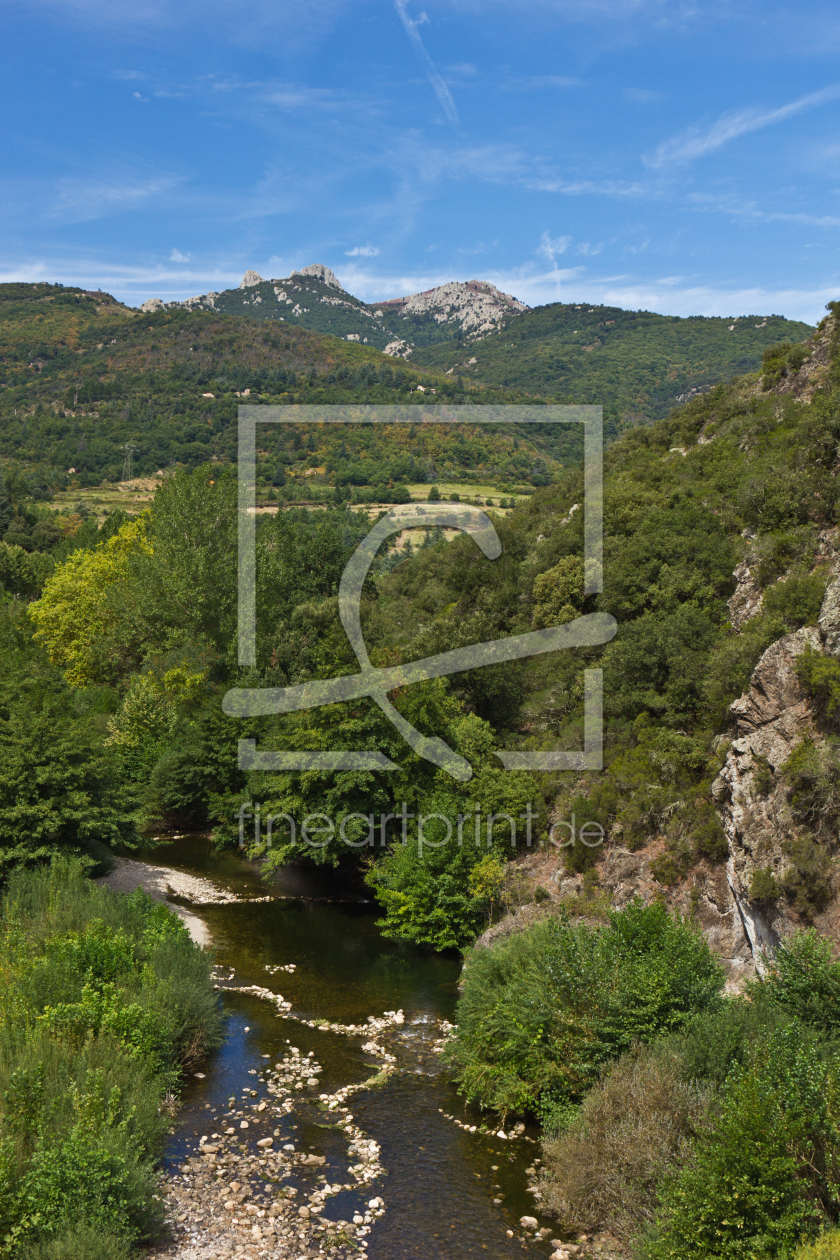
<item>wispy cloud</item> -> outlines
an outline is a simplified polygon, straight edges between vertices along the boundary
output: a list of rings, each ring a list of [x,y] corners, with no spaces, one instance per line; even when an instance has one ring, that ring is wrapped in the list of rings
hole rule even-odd
[[[154,176],[143,180],[129,179],[123,182],[94,179],[67,178],[57,181],[58,197],[46,217],[67,222],[85,222],[135,208],[138,204],[172,189],[181,179],[171,176]]]
[[[699,208],[725,213],[737,218],[763,222],[783,222],[799,224],[812,227],[833,228],[840,228],[840,217],[829,215],[815,215],[804,212],[763,211],[755,202],[743,202],[732,196],[715,196],[707,194],[690,193],[687,200]]]
[[[369,244],[364,246],[357,246],[349,250],[345,251],[345,255],[349,257],[374,257],[380,254],[380,248]]]
[[[635,103],[646,104],[658,102],[664,99],[662,92],[647,89],[625,88],[623,94],[626,99]]]
[[[583,85],[583,80],[567,76],[555,75],[531,76],[510,78],[504,81],[503,85],[507,90],[516,91],[528,91],[546,89],[569,88]]]
[[[419,32],[418,25],[428,21],[426,14],[422,12],[417,22],[408,15],[407,0],[394,0],[394,5],[408,36],[418,55],[425,64],[427,75],[448,121],[454,126],[459,124],[459,116],[455,103],[449,90],[426,49]]]
[[[798,99],[774,110],[762,110],[755,108],[727,112],[705,130],[695,125],[660,144],[652,154],[643,155],[643,160],[648,167],[655,169],[672,165],[683,165],[720,148],[733,139],[783,121],[799,113],[838,98],[840,94],[840,84],[834,84]]]
[[[185,254],[174,247],[169,256],[170,261],[182,263],[190,261],[191,257],[191,254]]]
[[[537,254],[553,264],[556,257],[563,254],[568,248],[572,241],[572,237],[567,235],[555,238],[551,237],[548,231],[544,231],[541,237],[540,244],[537,250]]]

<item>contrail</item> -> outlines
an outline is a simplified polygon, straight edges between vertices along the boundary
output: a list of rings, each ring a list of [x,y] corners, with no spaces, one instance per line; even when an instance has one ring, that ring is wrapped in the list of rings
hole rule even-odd
[[[419,34],[418,25],[407,13],[407,0],[394,0],[395,7],[407,33],[418,54],[426,64],[428,77],[444,112],[449,122],[454,126],[459,124],[459,115],[451,94],[428,53]]]
[[[705,133],[696,127],[690,128],[671,139],[661,143],[652,155],[643,155],[643,160],[647,166],[655,169],[671,164],[684,164],[715,150],[737,137],[769,126],[826,102],[837,98],[840,93],[840,84],[833,84],[774,110],[762,111],[754,108],[723,114]]]

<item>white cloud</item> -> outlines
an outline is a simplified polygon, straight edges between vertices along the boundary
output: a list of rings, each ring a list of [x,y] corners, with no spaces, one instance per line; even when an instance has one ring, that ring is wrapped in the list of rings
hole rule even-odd
[[[357,246],[349,250],[345,251],[345,255],[349,257],[376,257],[380,252],[380,248],[369,244],[364,246]]]
[[[459,116],[455,103],[449,90],[426,49],[419,34],[419,25],[429,20],[424,12],[417,21],[410,18],[407,9],[407,0],[394,0],[394,5],[408,36],[418,55],[425,64],[427,75],[447,119],[453,126],[459,124]]]
[[[754,108],[724,113],[714,124],[704,130],[697,126],[692,126],[671,139],[662,142],[652,154],[643,155],[643,160],[648,167],[655,169],[671,165],[685,164],[716,150],[737,137],[783,121],[799,113],[840,97],[840,84],[834,84],[771,111]]]
[[[170,261],[177,262],[188,262],[191,258],[191,254],[185,254],[174,247],[170,254]]]
[[[555,238],[552,238],[548,232],[544,231],[541,237],[540,244],[537,250],[537,254],[553,264],[556,257],[563,254],[568,248],[572,241],[572,237],[567,235]]]

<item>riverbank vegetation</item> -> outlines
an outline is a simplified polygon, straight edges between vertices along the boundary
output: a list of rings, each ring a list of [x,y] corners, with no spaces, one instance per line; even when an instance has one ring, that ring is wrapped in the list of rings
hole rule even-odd
[[[194,1065],[221,1041],[221,1021],[207,954],[192,943],[178,916],[140,891],[130,895],[111,894],[88,881],[78,861],[55,857],[49,866],[12,873],[0,909],[0,1205],[0,1256],[9,1260],[125,1260],[134,1244],[154,1240],[163,1230],[163,1210],[156,1168],[169,1122],[167,1108],[184,1067]]]

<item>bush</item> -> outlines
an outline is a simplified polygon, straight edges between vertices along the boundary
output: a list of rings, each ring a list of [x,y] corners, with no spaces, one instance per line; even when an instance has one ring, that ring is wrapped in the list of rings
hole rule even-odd
[[[221,1042],[221,1022],[207,955],[192,943],[177,915],[144,894],[115,895],[86,881],[80,863],[56,858],[49,869],[14,872],[3,905],[0,968],[4,981],[0,1012],[0,1255],[18,1255],[23,1246],[33,1260],[123,1260],[129,1242],[153,1239],[160,1231],[163,1218],[155,1166],[162,1152],[167,1124],[161,1098],[178,1083],[179,1068]]]
[[[840,1184],[840,1104],[838,1063],[826,1059],[818,1042],[793,1023],[751,1046],[745,1064],[732,1070],[722,1093],[720,1115],[711,1132],[698,1140],[695,1157],[663,1191],[663,1209],[654,1235],[641,1250],[649,1260],[673,1260],[687,1256],[703,1260],[745,1260],[749,1257],[784,1257],[802,1238],[814,1234],[835,1215]]]
[[[764,607],[769,615],[782,621],[788,631],[793,631],[803,626],[812,625],[817,622],[825,594],[827,582],[823,573],[798,577],[792,576],[777,582],[765,591],[763,599]]]
[[[811,1242],[806,1243],[798,1247],[794,1253],[793,1260],[840,1260],[840,1229],[829,1229]]]
[[[829,1036],[836,1036],[840,1030],[840,961],[833,960],[831,941],[820,937],[812,930],[795,933],[780,944],[768,973],[757,990],[785,1014],[819,1030]]]
[[[774,876],[771,867],[755,869],[751,876],[749,886],[749,896],[751,901],[759,905],[768,906],[777,900],[782,895],[782,888]]]
[[[834,658],[808,649],[796,659],[796,672],[800,682],[808,693],[816,702],[820,716],[829,723],[834,720],[840,708],[840,663]]]
[[[543,1207],[560,1217],[565,1228],[578,1232],[606,1228],[626,1242],[655,1219],[659,1186],[663,1176],[680,1167],[691,1156],[693,1139],[705,1126],[711,1096],[710,1087],[684,1079],[679,1055],[654,1049],[638,1051],[623,1056],[585,1098],[578,1116],[561,1136],[544,1142],[541,1184]]]
[[[603,1066],[633,1045],[681,1028],[695,1012],[710,1005],[723,984],[722,973],[703,939],[685,922],[671,918],[660,904],[645,907],[638,901],[610,915],[608,927],[593,928],[562,917],[545,921],[490,948],[472,952],[465,968],[457,1014],[458,1032],[448,1054],[462,1092],[469,1098],[505,1113],[509,1110],[537,1112],[547,1118],[580,1101],[598,1078]]]

